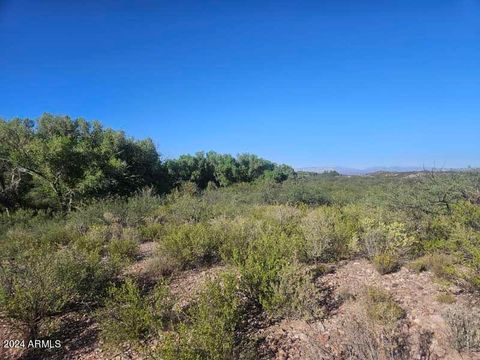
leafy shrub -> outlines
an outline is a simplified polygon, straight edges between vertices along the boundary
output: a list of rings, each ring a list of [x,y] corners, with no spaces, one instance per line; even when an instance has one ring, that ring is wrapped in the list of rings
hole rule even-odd
[[[341,345],[341,349],[342,359],[353,360],[361,359],[370,360],[410,360],[410,345],[408,341],[408,333],[398,328],[392,327],[385,328],[380,326],[373,325],[360,314],[355,314],[344,322],[342,328],[344,332]]]
[[[63,276],[68,276],[68,280],[75,283],[78,296],[76,300],[84,304],[95,303],[99,303],[106,294],[106,292],[111,283],[118,275],[120,269],[109,259],[104,259],[99,253],[93,252],[85,252],[73,247],[63,251]]]
[[[186,194],[176,196],[173,194],[168,199],[167,203],[160,209],[157,211],[161,211],[163,216],[167,222],[174,224],[179,224],[196,222],[207,221],[213,217],[212,208],[203,198]]]
[[[164,345],[160,350],[161,358],[166,360],[201,359],[212,359],[217,360],[234,359],[235,331],[241,319],[241,305],[238,293],[238,282],[235,275],[226,273],[219,279],[209,281],[195,304],[188,309],[186,321],[178,325],[175,334],[171,334],[166,340]]]
[[[480,289],[480,232],[471,228],[456,227],[452,235],[451,241],[458,246],[455,252],[455,256],[461,263],[466,265],[470,270],[465,279],[476,289]]]
[[[62,223],[54,222],[53,221],[35,230],[41,233],[40,240],[43,244],[64,246],[74,242],[78,238],[82,235],[78,231],[72,230],[67,227]]]
[[[382,254],[378,254],[373,257],[372,261],[375,268],[380,274],[386,274],[391,273],[396,271],[400,268],[400,264],[398,258],[394,255],[386,253]]]
[[[380,254],[390,254],[398,258],[399,260],[410,252],[415,243],[415,239],[407,233],[405,224],[397,222],[393,222],[388,224],[369,218],[363,219],[362,228],[363,226],[362,242],[365,254],[371,259]]]
[[[95,200],[85,205],[81,206],[75,211],[68,214],[68,221],[71,226],[79,231],[83,231],[87,229],[92,225],[97,225],[118,223],[124,226],[134,227],[142,224],[164,203],[161,199],[153,194],[152,189],[145,189],[128,198],[113,197],[100,200]]]
[[[405,317],[406,313],[395,301],[389,293],[379,288],[369,287],[366,292],[365,301],[366,312],[368,317],[375,322],[385,325],[393,325],[397,321]]]
[[[317,268],[309,269],[297,263],[285,266],[280,270],[278,283],[274,283],[273,290],[272,299],[267,303],[268,305],[266,309],[268,313],[276,317],[291,317],[311,320],[321,318],[324,314],[323,304],[325,300],[325,295],[319,287],[315,283],[316,278],[321,275],[322,269]]]
[[[480,311],[477,309],[469,309],[462,307],[456,307],[447,311],[444,316],[451,330],[454,344],[458,350],[476,351],[480,351]]]
[[[56,217],[51,212],[38,210],[37,211],[29,209],[19,209],[14,212],[6,212],[0,211],[0,238],[10,230],[14,228],[30,228],[49,223],[51,220],[55,221]]]
[[[229,219],[225,217],[220,217],[213,219],[210,223],[212,226],[212,232],[215,232],[217,237],[221,240],[219,246],[219,253],[222,259],[226,262],[232,263],[236,259],[244,259],[246,258],[249,245],[264,233],[264,227],[261,221],[256,219],[239,216],[233,219]]]
[[[311,183],[300,182],[295,180],[287,180],[278,187],[279,190],[274,198],[269,203],[293,204],[292,205],[306,204],[311,206],[320,205],[326,205],[331,203],[331,198],[315,184]],[[265,190],[267,193],[272,186],[267,186]]]
[[[164,229],[165,225],[160,223],[148,223],[138,228],[141,236],[142,241],[152,241],[160,239],[164,232]]]
[[[15,227],[6,232],[4,237],[0,238],[0,259],[5,260],[10,260],[14,259],[21,254],[30,249],[34,249],[36,245],[40,249],[44,248],[43,244],[39,243],[34,233],[25,229],[19,227]]]
[[[112,261],[121,264],[127,264],[137,256],[139,249],[139,235],[135,230],[130,228],[125,228],[122,232],[120,236],[111,239],[107,246],[107,253]]]
[[[330,261],[343,258],[349,253],[349,246],[355,235],[355,226],[346,215],[336,208],[321,207],[309,212],[302,220],[300,228],[305,239],[306,243],[307,258],[313,260],[319,260]]]
[[[440,293],[436,298],[437,301],[441,303],[448,304],[452,304],[456,302],[456,300],[455,296],[449,293]]]
[[[105,225],[92,225],[86,233],[81,237],[76,240],[71,246],[81,252],[95,254],[103,255],[105,246],[106,246],[111,238],[111,233],[109,227]]]
[[[122,223],[130,227],[135,227],[145,223],[146,219],[153,214],[163,204],[163,200],[159,196],[155,195],[152,188],[145,188],[138,192],[133,196],[129,197],[121,213],[122,219]]]
[[[463,225],[474,230],[480,231],[480,208],[479,203],[475,204],[469,201],[460,201],[452,206],[453,212],[452,216],[455,223]]]
[[[218,240],[214,231],[213,233],[210,227],[202,223],[196,223],[192,224],[170,225],[165,230],[165,235],[160,239],[158,244],[157,255],[163,259],[167,259],[173,262],[177,268],[185,268],[213,262],[218,256]]]
[[[106,273],[100,271],[101,266],[98,262],[94,263],[83,257],[68,250],[61,250],[57,252],[38,251],[33,253],[18,255],[15,259],[3,263],[0,269],[0,305],[7,317],[15,324],[24,329],[30,338],[35,338],[38,334],[41,326],[50,316],[59,314],[78,300],[87,300],[93,298],[100,289],[95,287],[105,283],[105,278],[100,277]]]
[[[302,214],[302,210],[296,207],[284,205],[272,205],[268,206],[263,206],[254,208],[253,214],[254,218],[261,219],[272,226],[276,227],[281,231],[286,233],[290,235],[296,232],[296,228],[301,218]]]
[[[282,233],[273,233],[271,234],[265,234],[249,244],[247,249],[245,258],[237,258],[233,260],[239,268],[241,276],[242,285],[247,294],[252,300],[256,301],[265,308],[271,307],[271,303],[275,292],[275,286],[280,282],[280,275],[283,267],[298,259],[301,251],[301,239],[294,237],[290,237]]]
[[[109,297],[106,301],[103,308],[97,312],[97,317],[100,322],[101,335],[106,344],[110,346],[119,347],[125,344],[139,346],[141,342],[153,335],[162,330],[168,321],[170,315],[172,303],[168,288],[165,284],[161,282],[147,295],[143,295],[141,289],[131,279],[127,279],[120,287],[111,287],[109,290]]]
[[[413,270],[418,272],[427,270],[432,271],[434,275],[442,279],[452,279],[456,273],[455,264],[455,259],[450,255],[439,253],[432,253],[416,259],[409,263],[409,268]]]

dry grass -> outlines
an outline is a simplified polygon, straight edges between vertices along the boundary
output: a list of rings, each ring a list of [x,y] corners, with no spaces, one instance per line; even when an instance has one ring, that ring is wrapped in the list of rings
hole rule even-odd
[[[446,312],[444,317],[450,327],[455,348],[459,350],[476,351],[480,350],[480,309],[468,309],[464,307],[456,307]]]

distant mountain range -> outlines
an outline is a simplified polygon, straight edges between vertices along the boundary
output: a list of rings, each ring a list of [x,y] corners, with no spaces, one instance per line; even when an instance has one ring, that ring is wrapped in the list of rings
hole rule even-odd
[[[426,170],[432,170],[432,167],[403,167],[399,166],[385,167],[370,167],[362,169],[350,168],[333,166],[335,167],[309,167],[299,168],[295,171],[304,171],[309,172],[322,173],[328,171],[335,171],[343,175],[364,175],[379,172],[416,172]],[[441,170],[447,170],[446,168]]]

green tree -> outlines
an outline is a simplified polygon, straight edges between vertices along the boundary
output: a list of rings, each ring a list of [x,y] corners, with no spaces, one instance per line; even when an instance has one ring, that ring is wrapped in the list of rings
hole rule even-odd
[[[0,158],[2,166],[1,185],[5,206],[8,202],[7,193],[11,197],[17,193],[23,184],[31,180],[29,195],[35,204],[45,203],[49,206],[54,206],[70,211],[78,200],[110,194],[127,195],[142,187],[161,184],[162,180],[162,171],[159,156],[151,140],[143,140],[139,141],[126,137],[125,133],[103,128],[99,122],[90,123],[82,119],[73,120],[67,116],[54,116],[46,113],[36,121],[26,119],[0,120]],[[10,175],[9,182],[4,179]]]

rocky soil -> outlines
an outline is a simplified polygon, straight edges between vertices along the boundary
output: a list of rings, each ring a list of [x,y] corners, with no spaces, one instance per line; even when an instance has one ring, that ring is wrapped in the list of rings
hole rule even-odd
[[[381,276],[367,260],[358,260],[339,264],[336,271],[323,277],[322,281],[333,289],[335,294],[334,298],[341,300],[339,307],[332,310],[325,320],[311,323],[298,320],[286,320],[260,331],[265,338],[263,346],[267,348],[271,358],[278,359],[342,359],[342,342],[348,336],[347,331],[348,325],[357,320],[359,311],[356,299],[360,297],[366,286],[373,286],[387,290],[406,312],[406,317],[400,324],[400,334],[408,344],[409,350],[406,358],[411,359],[440,360],[467,360],[480,359],[480,353],[459,353],[452,345],[451,333],[444,319],[445,312],[450,308],[463,306],[472,311],[480,311],[480,299],[470,294],[464,293],[459,288],[440,284],[429,272],[417,273],[403,267],[399,272]],[[451,304],[438,302],[438,295],[449,293],[454,296],[455,302]]]
[[[318,279],[319,285],[331,291],[331,303],[327,308],[327,314],[324,320],[311,322],[295,319],[287,319],[274,323],[265,318],[265,314],[260,313],[252,314],[247,325],[249,336],[257,345],[259,352],[251,353],[247,358],[279,359],[347,359],[342,344],[346,341],[361,341],[366,335],[361,327],[352,335],[355,324],[361,325],[360,299],[367,286],[373,286],[387,290],[406,312],[406,316],[399,324],[397,341],[403,341],[408,349],[408,355],[398,359],[439,360],[469,360],[480,359],[480,353],[459,353],[453,346],[450,330],[444,319],[444,314],[448,309],[456,307],[465,307],[473,311],[480,311],[480,299],[454,286],[439,283],[429,272],[416,273],[406,268],[392,274],[380,275],[367,260],[356,260],[335,264],[334,271]],[[61,350],[52,350],[39,357],[32,353],[30,358],[67,359],[134,359],[135,355],[128,351],[113,354],[102,349],[102,344],[98,341],[98,326],[89,314],[74,312],[62,317],[59,321],[58,330],[52,338],[61,339],[63,345]],[[186,307],[199,291],[206,280],[215,276],[223,270],[222,265],[209,268],[185,271],[174,276],[171,283],[171,291],[178,300],[176,306],[180,308]],[[154,251],[154,243],[144,243],[141,248],[140,257],[136,263],[129,267],[125,275],[133,275],[140,278],[149,276],[148,264]],[[9,351],[2,348],[0,352],[0,359],[17,359],[23,354],[21,350]],[[19,337],[4,323],[0,328],[0,339]],[[448,304],[438,301],[439,295],[447,293],[453,295],[455,302]]]

